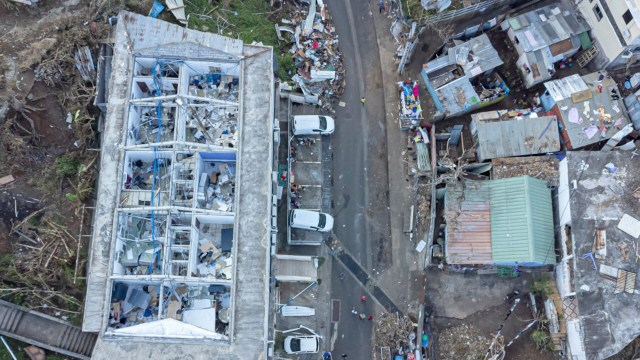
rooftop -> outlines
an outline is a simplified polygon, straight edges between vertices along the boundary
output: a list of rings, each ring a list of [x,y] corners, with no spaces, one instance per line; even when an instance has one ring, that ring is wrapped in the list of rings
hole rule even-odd
[[[157,357],[189,357],[195,359],[232,359],[265,357],[269,258],[273,103],[272,48],[244,45],[241,41],[187,29],[148,17],[122,12],[119,16],[116,32],[103,143],[94,232],[90,248],[90,265],[82,330],[101,333],[93,356],[98,359]]]
[[[551,194],[544,181],[526,176],[505,179],[482,181],[467,180],[448,186],[445,197],[445,217],[447,225],[446,234],[445,253],[447,262],[451,264],[486,264],[536,266],[555,263],[554,240],[554,227]]]
[[[591,30],[584,19],[577,17],[568,11],[562,12],[559,7],[553,5],[549,5],[505,20],[502,25],[503,30],[512,29],[525,52],[530,52],[541,49]],[[551,51],[553,56],[563,52],[560,48],[556,54]]]
[[[521,116],[509,117],[508,111],[493,111],[472,114],[471,131],[477,142],[477,156],[479,161],[483,161],[496,158],[538,154],[560,151],[560,143],[556,116],[545,116],[541,117]]]
[[[600,73],[592,73],[579,78],[575,75],[565,78],[544,83],[549,95],[542,96],[544,108],[557,116],[563,127],[562,134],[567,149],[578,149],[610,138],[630,122],[624,110],[624,104],[617,85],[614,80]]]
[[[580,322],[584,333],[583,339],[586,353],[590,359],[604,359],[617,353],[640,334],[640,324],[637,320],[637,315],[640,311],[640,298],[632,289],[637,286],[635,278],[618,288],[619,279],[625,275],[625,271],[635,274],[640,264],[636,252],[638,240],[619,228],[620,221],[625,214],[640,220],[640,207],[638,190],[640,186],[640,173],[633,152],[613,151],[610,152],[567,152],[568,180],[570,190],[571,235],[574,251],[574,286],[577,296]],[[594,244],[596,229],[604,231],[604,248],[601,244]],[[583,254],[600,253],[595,260],[597,271],[591,259],[582,259]],[[612,172],[606,168],[611,168],[610,163],[617,169]],[[625,292],[625,285],[631,292]]]
[[[479,76],[490,72],[503,63],[497,51],[492,45],[487,35],[483,34],[448,49],[447,55],[433,60],[423,65],[422,76],[438,110],[448,116],[456,116],[468,111],[484,102],[492,100],[504,94],[504,85],[502,79],[498,77],[481,79],[480,84],[472,84],[472,80]]]

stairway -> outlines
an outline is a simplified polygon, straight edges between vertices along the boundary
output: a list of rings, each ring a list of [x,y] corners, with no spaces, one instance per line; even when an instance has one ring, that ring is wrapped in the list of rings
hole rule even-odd
[[[97,339],[97,334],[82,332],[80,328],[68,324],[56,318],[4,301],[0,300],[0,335],[10,337],[20,341],[35,345],[39,347],[72,357],[82,359],[90,359],[93,348]]]
[[[583,68],[598,55],[598,51],[594,44],[591,48],[585,50],[578,56],[577,61],[580,68]]]

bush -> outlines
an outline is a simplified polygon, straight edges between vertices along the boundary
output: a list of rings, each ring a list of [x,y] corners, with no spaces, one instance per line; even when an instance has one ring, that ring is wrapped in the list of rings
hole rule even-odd
[[[544,296],[550,296],[554,291],[554,287],[553,289],[554,284],[546,277],[542,277],[532,283],[530,287],[531,291],[537,295]]]
[[[73,176],[77,174],[80,168],[81,164],[79,160],[75,156],[68,154],[62,156],[55,159],[54,166],[54,170],[55,174],[59,177],[66,177]]]
[[[550,349],[552,345],[551,340],[548,334],[544,331],[540,330],[537,330],[532,332],[531,337],[532,340],[535,344],[538,350],[541,350]]]

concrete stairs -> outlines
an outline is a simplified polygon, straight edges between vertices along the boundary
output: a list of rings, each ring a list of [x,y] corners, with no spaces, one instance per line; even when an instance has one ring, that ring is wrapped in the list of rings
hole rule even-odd
[[[93,348],[97,339],[97,334],[82,332],[80,328],[68,324],[56,318],[4,301],[0,301],[0,335],[6,336],[24,342],[71,357],[82,359],[90,359]]]

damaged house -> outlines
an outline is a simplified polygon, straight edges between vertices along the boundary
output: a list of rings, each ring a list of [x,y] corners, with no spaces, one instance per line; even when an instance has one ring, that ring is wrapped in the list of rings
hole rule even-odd
[[[494,70],[504,63],[486,34],[481,35],[448,49],[446,54],[423,65],[421,75],[437,111],[433,118],[440,120],[461,115],[482,108],[500,101],[509,93],[509,89],[503,80]]]
[[[623,99],[615,81],[604,73],[593,73],[584,76],[574,75],[545,83],[546,92],[541,96],[541,102],[545,111],[556,116],[560,124],[561,137],[567,150],[579,149],[611,138],[630,123],[624,107]]]
[[[100,334],[94,353],[95,359],[144,358],[160,354],[165,358],[197,358],[218,359],[266,357],[267,345],[265,300],[268,296],[269,252],[272,191],[271,168],[273,145],[273,60],[271,47],[244,45],[242,41],[187,29],[148,17],[122,12],[118,18],[112,62],[101,61],[99,76],[110,75],[99,88],[106,103],[96,214],[94,219],[82,330]]]
[[[483,162],[491,159],[518,156],[541,154],[560,151],[560,141],[558,131],[558,123],[555,116],[547,116],[539,117],[534,113],[524,114],[513,111],[492,111],[490,112],[482,112],[471,115],[471,132],[477,145],[476,154],[479,162]]]
[[[556,267],[556,281],[563,309],[556,309],[564,314],[561,321],[566,322],[567,336],[566,345],[568,358],[580,360],[599,360],[608,358],[618,353],[640,335],[640,324],[637,320],[637,315],[640,311],[640,297],[638,293],[636,277],[640,260],[638,253],[640,230],[640,207],[638,202],[640,185],[637,162],[633,153],[624,151],[586,152],[568,152],[566,158],[560,164],[560,185],[558,191],[558,208],[561,242],[562,260]]]
[[[567,11],[563,11],[557,6],[549,5],[502,21],[501,27],[507,34],[518,54],[517,66],[522,75],[526,87],[528,88],[552,78],[555,73],[555,63],[575,55],[581,49],[588,49],[593,45],[588,33],[589,27],[585,20]]]
[[[445,259],[448,264],[471,265],[542,266],[555,263],[554,239],[554,224],[551,192],[545,181],[527,176],[482,181],[466,180],[447,185],[445,196],[445,237],[444,241]]]

